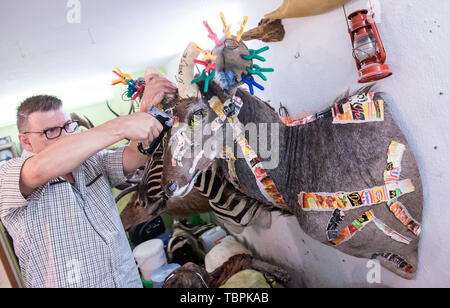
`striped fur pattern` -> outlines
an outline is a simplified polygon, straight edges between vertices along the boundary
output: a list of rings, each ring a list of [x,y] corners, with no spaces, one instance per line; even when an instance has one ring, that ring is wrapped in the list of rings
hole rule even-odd
[[[244,227],[255,222],[265,228],[270,227],[271,221],[269,206],[258,201],[250,198],[240,192],[229,182],[215,163],[199,177],[192,192],[183,198],[168,198],[162,187],[163,153],[166,142],[165,138],[160,146],[156,149],[152,157],[146,165],[141,182],[137,186],[137,190],[133,194],[137,194],[137,198],[133,195],[129,203],[122,213],[122,221],[127,221],[127,227],[131,226],[133,221],[146,221],[163,213],[175,216],[188,216],[212,210],[220,222],[224,223],[228,228],[237,233],[242,231]],[[146,209],[137,212],[137,208]],[[132,215],[134,217],[124,217]],[[143,219],[138,219],[141,215]]]
[[[212,166],[199,177],[194,186],[202,195],[209,199],[210,208],[218,218],[220,220],[236,227],[244,227],[256,221],[255,217],[264,221],[259,221],[262,226],[270,228],[269,209],[273,209],[268,205],[248,197],[236,189],[226,178],[221,172],[221,169],[215,161]],[[262,214],[269,214],[267,215],[259,216]],[[262,216],[266,216],[264,220]]]
[[[166,141],[165,137],[157,148],[150,159],[147,163],[144,170],[143,176],[138,186],[138,198],[140,205],[146,208],[151,205],[157,202],[164,202],[167,198],[162,188],[161,183],[162,174],[163,168],[163,152]]]

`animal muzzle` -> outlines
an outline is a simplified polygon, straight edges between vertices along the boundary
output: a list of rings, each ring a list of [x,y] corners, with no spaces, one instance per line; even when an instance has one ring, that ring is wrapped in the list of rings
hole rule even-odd
[[[176,180],[170,180],[167,184],[163,185],[161,186],[168,197],[180,197],[180,198],[184,197],[188,194],[190,193],[196,182],[198,178],[201,174],[201,170],[196,170],[195,174],[194,175],[189,182],[184,185],[180,186],[177,182]]]

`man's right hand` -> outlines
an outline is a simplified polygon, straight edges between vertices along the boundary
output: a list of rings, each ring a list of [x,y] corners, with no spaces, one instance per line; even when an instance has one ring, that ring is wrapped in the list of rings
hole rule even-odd
[[[163,127],[159,121],[154,117],[147,113],[143,112],[137,112],[130,115],[120,117],[119,125],[121,125],[120,129],[122,132],[124,138],[134,141],[147,143],[152,141],[158,137],[162,131]]]

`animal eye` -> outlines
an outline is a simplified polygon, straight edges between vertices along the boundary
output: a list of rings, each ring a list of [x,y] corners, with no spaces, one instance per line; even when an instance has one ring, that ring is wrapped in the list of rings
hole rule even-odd
[[[207,109],[199,109],[195,111],[194,110],[190,122],[190,127],[193,131],[195,124],[196,123],[201,122],[203,119],[207,114]]]
[[[193,112],[194,116],[201,116],[203,117],[207,115],[207,109],[199,109]]]

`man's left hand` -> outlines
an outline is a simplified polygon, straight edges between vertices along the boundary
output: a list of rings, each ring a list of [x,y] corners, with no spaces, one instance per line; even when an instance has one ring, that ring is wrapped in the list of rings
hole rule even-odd
[[[161,75],[156,74],[152,72],[152,70],[148,69],[145,74],[145,79],[146,83],[144,92],[141,100],[140,107],[140,112],[147,112],[148,107],[151,105],[158,105],[162,101],[166,94],[172,94],[177,91],[177,87],[171,82],[167,79]]]

